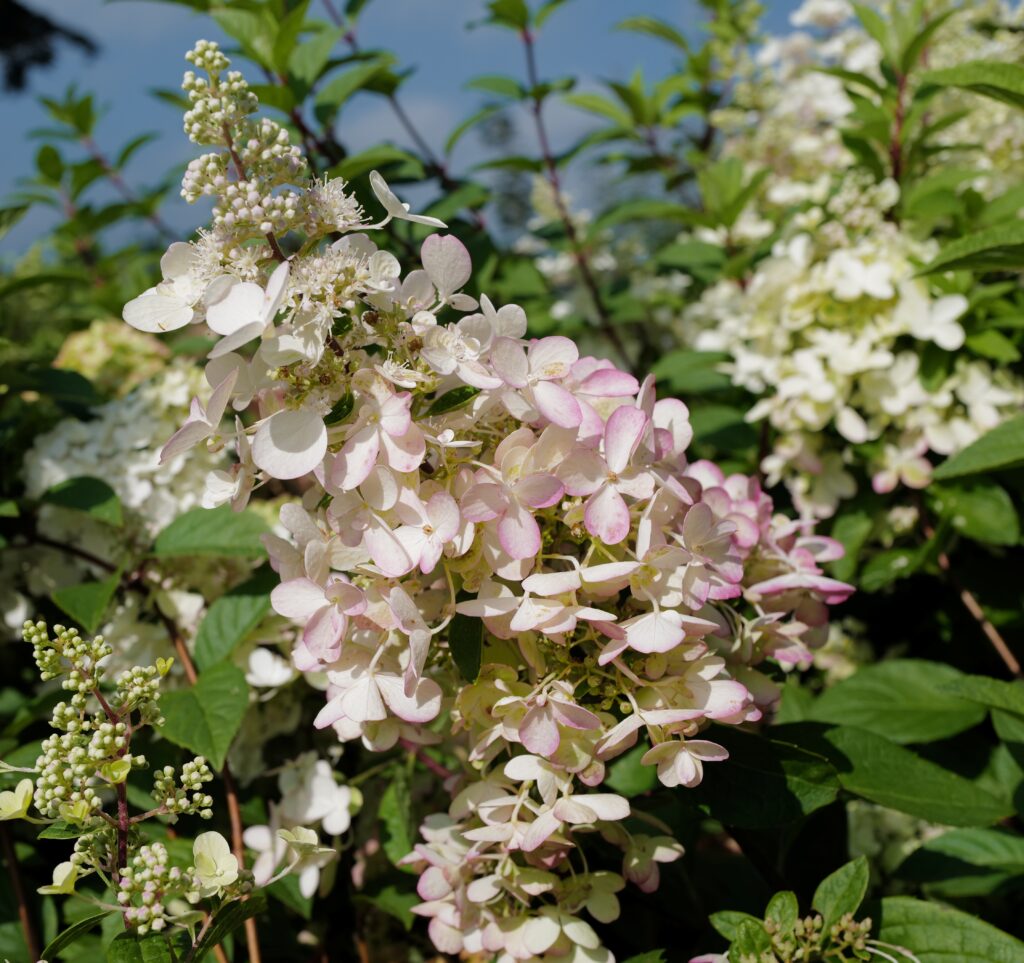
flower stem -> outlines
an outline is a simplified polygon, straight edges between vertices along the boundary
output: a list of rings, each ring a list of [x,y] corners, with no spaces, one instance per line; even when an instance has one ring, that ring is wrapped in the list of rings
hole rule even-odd
[[[531,110],[547,178],[552,190],[556,207],[570,245],[580,278],[588,292],[599,320],[599,327],[627,366],[633,366],[620,334],[613,322],[602,297],[585,248],[563,198],[559,174],[543,117],[543,96],[539,91],[539,79],[536,61],[534,37],[530,30],[522,30],[521,35],[525,50],[528,81],[532,91]]]
[[[245,868],[245,850],[243,836],[244,829],[241,817],[237,786],[229,765],[226,759],[221,769],[221,776],[224,783],[232,841],[232,849],[240,868]],[[198,675],[182,634],[173,620],[160,611],[160,617],[170,637],[190,685],[195,685],[198,679]],[[246,940],[250,963],[261,963],[261,953],[258,938],[258,932],[255,919],[251,917],[245,921]]]
[[[21,875],[19,863],[8,826],[0,824],[0,847],[8,867],[11,884],[18,907],[18,915],[29,958],[36,961],[40,955],[40,944],[31,915]]]

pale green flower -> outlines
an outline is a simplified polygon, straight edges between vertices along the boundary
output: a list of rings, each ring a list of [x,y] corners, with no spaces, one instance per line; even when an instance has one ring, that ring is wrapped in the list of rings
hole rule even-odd
[[[38,888],[38,893],[45,895],[72,895],[79,873],[78,867],[70,861],[59,863],[53,870],[53,883]]]
[[[0,821],[25,818],[33,797],[33,783],[31,779],[22,779],[15,789],[0,792]]]
[[[238,862],[227,841],[222,835],[214,831],[201,833],[195,840],[193,846],[194,866],[199,883],[202,897],[206,897],[219,894],[223,889],[237,880],[239,872]]]

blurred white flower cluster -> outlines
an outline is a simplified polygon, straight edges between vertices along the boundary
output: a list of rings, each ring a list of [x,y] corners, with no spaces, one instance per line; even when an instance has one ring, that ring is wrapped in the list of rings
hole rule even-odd
[[[202,372],[188,361],[173,361],[157,375],[122,398],[111,401],[95,409],[91,420],[66,419],[38,438],[25,457],[23,476],[28,497],[38,498],[55,485],[79,476],[98,476],[116,492],[124,508],[129,509],[129,524],[152,537],[179,515],[200,505],[208,472],[222,465],[225,456],[205,450],[190,459],[182,456],[160,464],[160,451],[168,434],[173,432],[188,411],[190,400],[203,383]],[[59,524],[60,513],[43,508],[42,525]]]
[[[1014,375],[969,352],[950,357],[965,345],[963,321],[971,303],[949,277],[919,278],[916,272],[939,252],[939,244],[928,236],[928,226],[898,221],[899,186],[894,182],[848,171],[854,159],[842,140],[843,119],[855,109],[839,78],[816,68],[835,67],[882,82],[879,47],[862,28],[848,24],[854,10],[842,0],[805,3],[792,17],[795,26],[814,28],[767,41],[759,61],[762,70],[741,85],[736,100],[758,109],[722,111],[718,119],[726,133],[725,153],[770,171],[758,202],[747,208],[727,238],[702,230],[696,238],[707,243],[742,245],[759,239],[742,225],[777,224],[778,241],[746,278],[719,280],[683,311],[677,327],[684,344],[699,350],[727,352],[731,359],[726,368],[734,383],[761,397],[747,419],[767,419],[777,435],[761,466],[772,485],[784,479],[803,515],[825,518],[858,489],[850,464],[863,463],[877,493],[890,492],[899,485],[922,489],[930,481],[930,454],[946,457],[965,447],[1024,404],[1024,384]],[[974,188],[986,191],[1015,176],[1024,142],[1024,123],[995,100],[972,98],[969,112],[944,133],[944,142],[992,144]],[[929,67],[983,58],[1016,59],[1021,43],[1014,31],[972,29],[994,12],[1016,24],[1022,11],[994,11],[997,4],[979,4],[938,32],[929,50]],[[953,112],[962,95],[943,93],[935,115]]]

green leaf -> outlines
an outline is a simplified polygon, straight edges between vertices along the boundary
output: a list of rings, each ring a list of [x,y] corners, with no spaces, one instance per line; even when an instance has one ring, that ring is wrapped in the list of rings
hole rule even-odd
[[[684,52],[689,52],[690,46],[685,37],[677,30],[664,21],[654,17],[641,15],[627,18],[617,24],[616,29],[644,34],[664,40]]]
[[[729,357],[722,353],[678,350],[669,352],[653,364],[653,372],[659,380],[664,380],[668,389],[673,393],[686,394],[700,394],[711,391],[722,390],[731,386],[730,377],[716,369]]]
[[[1024,414],[1013,417],[998,425],[967,447],[938,466],[933,473],[933,479],[940,480],[968,476],[1016,466],[1024,463]]]
[[[244,583],[235,587],[215,601],[200,624],[196,637],[194,654],[196,664],[201,671],[230,656],[237,645],[244,641],[270,610],[270,593],[280,580],[269,567],[264,567]]]
[[[844,865],[824,879],[816,889],[812,901],[812,907],[822,915],[826,933],[845,913],[855,914],[865,897],[869,881],[869,869],[867,860],[863,855]]]
[[[80,625],[89,634],[95,633],[102,622],[102,618],[120,584],[122,572],[117,570],[104,580],[86,582],[58,589],[51,593],[51,599],[61,610]]]
[[[37,838],[42,839],[71,839],[78,838],[89,831],[81,825],[76,825],[68,823],[63,820],[58,820],[47,826],[39,833]]]
[[[196,684],[190,688],[172,691],[162,696],[160,706],[165,721],[159,731],[168,740],[193,752],[205,756],[214,769],[221,769],[231,743],[241,724],[249,704],[249,690],[243,671],[229,662],[220,662],[200,674]]]
[[[369,904],[383,911],[399,921],[407,932],[411,930],[416,918],[411,911],[412,907],[422,902],[416,891],[400,888],[397,884],[389,883],[374,891],[369,891],[356,894],[355,899]]]
[[[289,61],[289,73],[304,84],[311,87],[320,77],[330,58],[331,53],[344,36],[344,27],[323,29],[310,39],[298,44],[291,54]]]
[[[435,399],[426,412],[427,416],[441,415],[457,409],[469,403],[474,397],[480,393],[480,389],[466,385],[462,385],[449,391]]]
[[[637,220],[651,219],[668,222],[677,221],[686,224],[693,224],[695,217],[693,210],[685,205],[657,199],[639,199],[620,203],[606,211],[595,221],[592,230],[599,231],[616,224]]]
[[[994,824],[1012,812],[1012,806],[968,780],[925,759],[877,734],[850,726],[842,726],[816,731],[813,723],[798,723],[779,727],[775,731],[825,754],[837,771],[840,784],[847,791],[883,806],[913,815],[929,821],[950,826],[986,826]]]
[[[897,581],[915,574],[923,563],[925,556],[921,549],[895,548],[875,554],[864,566],[859,579],[859,586],[863,591],[871,593],[886,587]]]
[[[36,166],[40,174],[49,181],[57,183],[61,180],[64,170],[64,164],[58,151],[50,144],[44,144],[38,151],[36,157]]]
[[[126,932],[119,934],[107,947],[107,963],[175,963],[176,959],[167,936],[161,933],[150,933],[140,937],[134,933]]]
[[[389,55],[360,63],[331,78],[319,91],[315,99],[315,104],[318,109],[333,112],[342,106],[357,92],[363,88],[382,71],[386,69],[394,63],[394,58]]]
[[[299,878],[295,875],[288,875],[267,886],[268,895],[273,897],[306,920],[312,919],[313,896],[307,897],[303,896],[299,887]]]
[[[952,486],[933,486],[929,493],[937,511],[941,517],[949,519],[952,526],[956,531],[968,537],[988,544],[1010,546],[1018,544],[1021,536],[1018,514],[1012,500],[1006,490],[993,482],[981,480],[974,483]]]
[[[23,205],[4,207],[0,208],[0,240],[22,219],[29,209],[29,205]]]
[[[988,896],[1007,888],[1020,888],[1024,883],[1024,836],[1001,828],[966,828],[951,830],[928,840],[906,858],[896,871],[897,878],[924,885],[929,893],[952,898]]]
[[[791,930],[799,915],[799,905],[796,895],[791,891],[782,891],[773,895],[768,904],[765,911],[765,920],[771,920],[777,923],[781,932],[787,932]]]
[[[748,957],[758,959],[761,953],[767,953],[771,947],[771,940],[761,921],[743,920],[737,927],[735,937],[730,948],[730,953],[741,959]]]
[[[998,709],[1024,715],[1024,681],[1007,682],[981,675],[961,675],[957,680],[951,680],[947,690],[962,698],[970,700],[992,709]]]
[[[451,132],[443,148],[446,154],[450,153],[465,134],[472,128],[500,111],[501,107],[497,105],[487,105],[464,120]]]
[[[985,710],[974,702],[952,694],[949,685],[963,677],[959,671],[943,663],[913,659],[885,661],[863,667],[822,694],[812,706],[809,718],[820,721],[855,726],[885,736],[895,743],[924,743],[946,738],[978,724],[985,718]]]
[[[745,912],[726,910],[713,913],[709,917],[710,924],[720,935],[731,942],[735,939],[740,925],[745,922],[752,922],[759,925],[761,920]]]
[[[222,907],[216,912],[212,924],[204,937],[197,946],[192,959],[196,963],[202,960],[230,935],[240,929],[247,919],[265,914],[267,910],[267,898],[265,893],[257,889],[244,901],[234,901]]]
[[[844,556],[831,563],[831,574],[839,580],[848,581],[855,575],[860,559],[860,554],[872,532],[874,525],[872,517],[868,512],[847,507],[843,513],[837,517],[830,534],[835,539],[841,543],[844,549]]]
[[[983,921],[952,908],[907,897],[889,897],[881,900],[881,911],[878,917],[880,939],[911,951],[921,963],[1019,963],[1024,957],[1024,943]]]
[[[481,619],[459,613],[456,613],[449,624],[447,634],[449,649],[454,662],[464,680],[474,683],[479,673],[482,659],[483,639],[483,623]],[[465,598],[471,597],[466,593]]]
[[[969,334],[966,339],[966,347],[975,354],[1003,364],[1008,364],[1020,360],[1021,354],[1012,341],[995,329],[988,329]]]
[[[207,556],[233,556],[256,558],[266,554],[260,537],[270,530],[265,522],[252,511],[234,512],[228,505],[212,509],[196,508],[180,516],[158,534],[154,545],[153,554],[158,557]]]
[[[120,527],[124,520],[119,495],[105,482],[95,477],[81,476],[66,480],[51,488],[41,496],[41,501],[83,512],[100,521],[110,525]]]
[[[1024,68],[1018,64],[986,61],[972,61],[944,69],[926,72],[921,79],[921,83],[939,86],[950,86],[968,90],[980,95],[990,97],[1020,108],[1024,108]]]
[[[897,59],[893,45],[894,36],[889,24],[876,10],[863,4],[853,3],[853,8],[858,18],[866,31],[879,45],[891,65],[895,66]]]
[[[583,92],[567,95],[563,98],[564,102],[580,109],[606,118],[625,128],[632,128],[633,124],[632,117],[615,102],[599,94],[591,92]]]
[[[633,956],[624,961],[624,963],[666,963],[665,952],[664,950],[659,949],[645,952],[641,954]]]
[[[712,817],[728,825],[746,828],[766,828],[787,824],[832,802],[838,794],[839,784],[835,771],[827,759],[789,742],[766,738],[717,726],[709,737],[726,748],[730,757],[727,764],[707,767],[704,780],[691,794],[695,801],[707,808]]]
[[[516,30],[524,30],[529,24],[530,19],[529,8],[524,0],[489,0],[487,5],[490,15],[489,22]]]
[[[381,798],[377,816],[383,825],[384,833],[382,844],[385,852],[392,863],[396,864],[413,849],[415,834],[412,818],[409,781],[406,769],[396,769]]]
[[[274,68],[273,60],[274,38],[278,29],[278,24],[269,9],[257,11],[221,7],[210,11],[212,17],[227,34],[239,41],[246,53],[261,66],[270,71]]]
[[[472,78],[465,85],[466,89],[477,90],[514,100],[523,99],[527,93],[526,89],[515,78],[504,75],[483,75]]]
[[[642,765],[641,760],[649,748],[645,743],[631,749],[611,763],[605,783],[614,791],[629,798],[651,791],[658,786],[657,771],[655,765]]]
[[[77,939],[97,926],[112,911],[104,911],[86,917],[76,922],[64,930],[47,944],[43,950],[41,960],[54,960],[61,951],[74,943]]]
[[[944,271],[969,269],[974,271],[991,270],[1015,270],[1024,265],[1024,221],[1015,221],[1004,223],[956,239],[943,247],[935,258],[916,273],[923,275]]]
[[[157,135],[152,133],[145,133],[134,138],[123,147],[118,156],[115,163],[115,167],[119,169],[124,167],[135,153],[147,144],[157,139]]]
[[[274,68],[282,74],[287,71],[290,59],[298,41],[299,35],[303,27],[310,0],[300,0],[279,22],[276,26],[272,50]]]
[[[334,405],[324,420],[327,426],[332,426],[343,422],[351,413],[354,407],[354,396],[351,391],[347,391]]]
[[[330,172],[331,176],[344,178],[348,180],[355,180],[374,169],[383,169],[391,165],[396,165],[398,175],[389,175],[389,180],[406,179],[420,180],[425,174],[422,163],[415,157],[402,149],[383,143],[360,153],[351,155],[332,168]]]

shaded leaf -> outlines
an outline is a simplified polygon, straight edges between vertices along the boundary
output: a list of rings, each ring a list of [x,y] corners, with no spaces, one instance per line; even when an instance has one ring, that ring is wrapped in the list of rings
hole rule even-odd
[[[209,556],[237,556],[255,558],[266,554],[260,537],[270,529],[259,516],[250,511],[236,512],[226,505],[212,509],[195,508],[180,516],[158,534],[154,545],[153,554],[159,557],[174,557],[198,555]]]
[[[80,476],[63,481],[42,494],[41,501],[82,512],[89,515],[97,520],[113,526],[123,526],[123,514],[118,494],[105,482],[94,477]]]
[[[856,726],[884,736],[896,743],[924,743],[946,738],[980,723],[985,718],[985,710],[974,702],[953,694],[948,686],[963,677],[959,671],[942,663],[914,659],[885,661],[860,668],[857,672],[823,692],[811,708],[809,718],[820,721]]]
[[[222,768],[227,752],[247,710],[249,701],[249,691],[243,671],[229,662],[220,662],[200,674],[195,686],[166,693],[161,697],[160,708],[165,721],[158,731],[168,740],[193,752],[205,756],[214,769]]]

